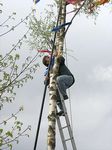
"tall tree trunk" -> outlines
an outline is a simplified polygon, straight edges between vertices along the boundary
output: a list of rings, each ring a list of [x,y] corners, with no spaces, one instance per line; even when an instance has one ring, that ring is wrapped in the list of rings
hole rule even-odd
[[[60,54],[56,57],[54,66],[53,67],[50,73],[50,77],[49,92],[49,107],[48,124],[48,140],[47,138],[48,144],[48,150],[55,150],[56,142],[56,137],[55,139],[56,131],[56,107],[57,107],[56,103],[57,99],[56,92],[56,78],[58,74],[59,67],[58,58],[61,53],[62,53],[63,49],[64,33],[65,29],[64,28],[62,29],[58,32],[57,31],[56,42],[56,49],[59,53],[57,54]],[[61,12],[59,17],[59,21],[58,25],[65,23],[66,13],[66,4],[65,0],[62,0],[62,3],[59,5],[63,5],[61,7]],[[59,4],[60,2],[60,0],[59,0]]]

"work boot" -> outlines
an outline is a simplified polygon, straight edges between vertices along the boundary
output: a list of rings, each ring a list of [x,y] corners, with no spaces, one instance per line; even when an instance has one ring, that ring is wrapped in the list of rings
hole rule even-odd
[[[68,99],[68,96],[67,95],[63,95],[63,99],[66,100]]]
[[[65,116],[64,111],[62,110],[56,114],[59,116]]]
[[[61,102],[57,102],[57,104],[60,110],[63,110],[63,107]]]

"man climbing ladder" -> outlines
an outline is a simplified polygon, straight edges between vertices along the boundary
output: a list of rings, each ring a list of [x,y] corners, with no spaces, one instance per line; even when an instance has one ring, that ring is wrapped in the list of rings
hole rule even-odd
[[[56,79],[57,85],[62,95],[64,100],[68,99],[67,92],[66,94],[66,89],[70,88],[74,83],[75,81],[73,74],[72,74],[65,64],[65,60],[63,56],[59,56],[58,59],[58,60],[60,64],[58,72],[58,75]],[[55,52],[53,56],[52,57],[52,58],[49,57],[51,56],[47,56],[49,55],[43,57],[43,63],[47,68],[48,71],[49,66],[51,68],[52,68],[54,64],[55,58],[57,56],[57,52]],[[59,111],[58,115],[63,115],[64,113],[61,100],[58,90],[56,90],[57,96],[57,105],[58,105],[60,109],[60,113]],[[49,85],[49,76],[48,72],[46,70],[45,77],[45,83],[46,81]],[[50,59],[53,59],[51,61],[51,66],[50,63]]]

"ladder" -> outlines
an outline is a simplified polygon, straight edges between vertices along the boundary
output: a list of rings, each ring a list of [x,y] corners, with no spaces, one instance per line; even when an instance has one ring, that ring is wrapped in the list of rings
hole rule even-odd
[[[66,122],[65,126],[62,127],[61,122],[60,116],[61,117],[63,117],[58,115],[56,116],[57,120],[57,123],[59,130],[62,142],[64,150],[68,150],[67,147],[67,141],[71,141],[72,147],[73,150],[77,150],[75,142],[73,135],[72,129],[70,123],[69,118],[67,112],[67,111],[63,97],[59,90],[59,88],[57,87],[61,100],[64,112],[64,116],[63,116],[65,119],[65,124]],[[69,134],[69,138],[66,139],[64,135],[64,129],[67,129]]]

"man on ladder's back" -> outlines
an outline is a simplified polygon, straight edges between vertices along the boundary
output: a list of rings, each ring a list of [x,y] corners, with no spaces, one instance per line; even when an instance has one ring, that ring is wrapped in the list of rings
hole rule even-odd
[[[66,92],[66,89],[70,88],[74,83],[75,81],[73,74],[72,74],[65,64],[65,58],[62,56],[60,56],[59,59],[60,65],[58,73],[57,79],[56,79],[58,87],[60,92],[63,97],[64,100],[68,99],[68,96]],[[51,59],[50,56],[47,56],[49,55],[43,57],[43,63],[48,69],[50,62],[50,58],[51,60],[52,59],[51,63],[52,62],[50,67],[53,67],[55,56],[57,55],[56,53]],[[60,112],[58,113],[60,116],[64,114],[63,108],[62,105],[61,98],[60,98],[58,90],[57,91],[57,105],[59,106],[60,110]],[[46,71],[45,77],[46,75],[45,80],[46,81],[50,80],[49,79],[48,75],[46,74],[48,74]]]

